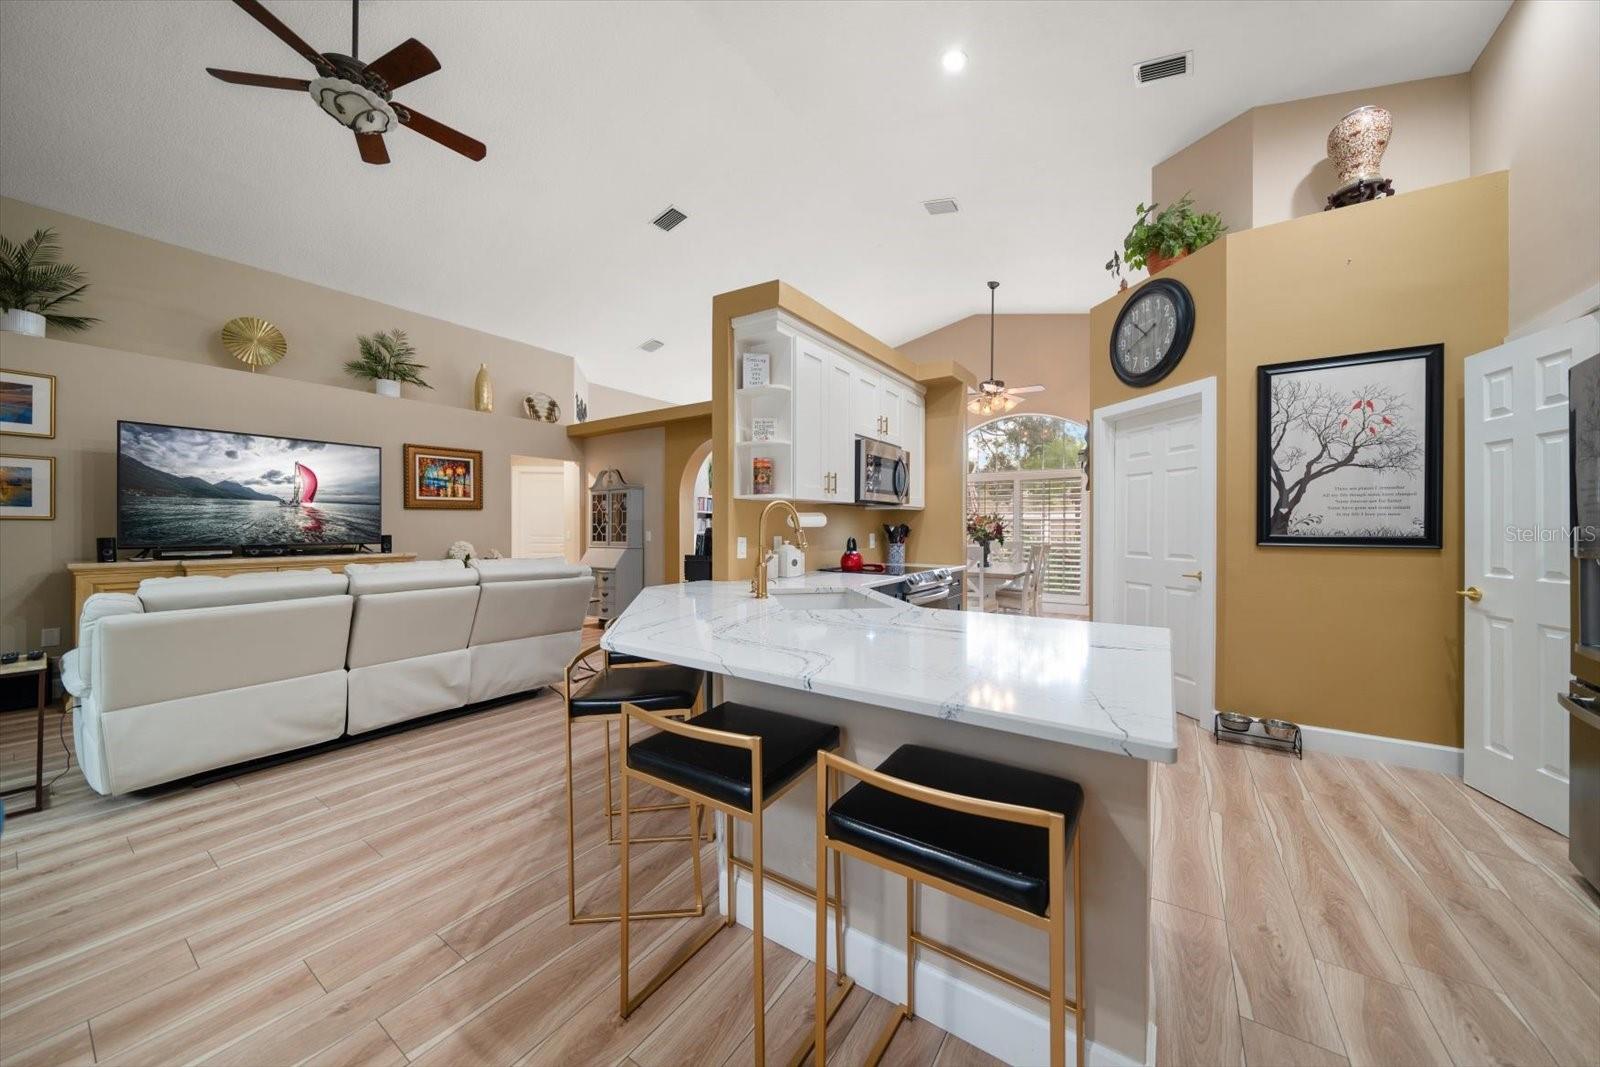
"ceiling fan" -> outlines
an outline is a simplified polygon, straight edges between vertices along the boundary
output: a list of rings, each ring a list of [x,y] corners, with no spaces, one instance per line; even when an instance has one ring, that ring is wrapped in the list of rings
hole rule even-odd
[[[984,416],[1000,416],[1008,413],[1021,403],[1021,395],[1045,391],[1044,385],[1035,385],[1007,388],[1006,383],[995,376],[995,293],[1000,283],[990,280],[987,284],[991,292],[990,337],[990,377],[977,385],[977,390],[969,389],[968,412]]]
[[[382,135],[401,124],[477,162],[486,156],[486,145],[391,98],[392,91],[442,69],[432,51],[412,37],[368,64],[357,59],[359,35],[359,0],[352,0],[352,36],[351,55],[317,52],[256,0],[234,0],[235,4],[312,64],[318,76],[312,80],[207,68],[212,76],[229,83],[306,92],[325,112],[354,133],[361,159],[368,164],[386,164],[391,161]]]

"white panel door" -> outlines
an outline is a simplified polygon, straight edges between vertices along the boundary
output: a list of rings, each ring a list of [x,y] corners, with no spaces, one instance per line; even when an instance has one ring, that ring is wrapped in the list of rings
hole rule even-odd
[[[1209,651],[1203,582],[1214,577],[1202,573],[1202,532],[1209,515],[1202,498],[1201,410],[1199,398],[1149,413],[1129,415],[1117,420],[1115,433],[1114,488],[1115,603],[1098,615],[1120,623],[1165,627],[1171,631],[1174,699],[1178,712],[1210,722]]]
[[[513,470],[513,538],[512,555],[519,558],[563,556],[566,549],[564,471],[559,467],[540,468],[520,467]]]
[[[1482,592],[1477,602],[1464,598],[1464,779],[1468,785],[1565,834],[1568,822],[1568,716],[1555,699],[1570,677],[1570,590],[1567,373],[1571,366],[1600,350],[1600,327],[1592,316],[1470,356],[1465,362],[1464,565],[1463,590]]]
[[[834,498],[829,491],[833,444],[829,433],[828,412],[833,352],[801,338],[796,345],[793,406],[792,447],[794,458],[795,498],[804,501],[828,501]]]

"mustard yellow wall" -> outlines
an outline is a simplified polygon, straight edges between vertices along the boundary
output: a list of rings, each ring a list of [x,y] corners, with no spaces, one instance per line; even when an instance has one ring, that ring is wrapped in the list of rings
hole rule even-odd
[[[854,537],[868,562],[881,562],[886,549],[880,535],[877,548],[868,550],[868,534],[881,533],[881,525],[905,522],[914,529],[908,545],[908,559],[929,563],[955,563],[963,558],[964,427],[962,406],[966,385],[975,380],[969,371],[950,363],[919,365],[799,291],[777,280],[717,296],[713,303],[713,494],[715,501],[713,574],[718,580],[747,578],[753,573],[757,524],[766,502],[733,500],[733,408],[734,372],[732,322],[737,318],[776,307],[918,382],[927,389],[926,507],[922,510],[873,510],[847,505],[804,504],[802,509],[826,514],[826,527],[808,530],[807,568],[835,565],[849,537]],[[736,541],[741,535],[749,539],[749,555],[744,560],[736,559]]]
[[[712,420],[710,415],[667,424],[665,448],[666,494],[662,541],[663,565],[666,582],[682,580],[682,556],[688,547],[681,544],[682,508],[681,489],[685,472],[701,447],[712,439]],[[721,507],[720,499],[713,506]],[[691,485],[694,473],[690,472]]]
[[[1219,381],[1220,441],[1217,707],[1254,714],[1283,716],[1305,724],[1453,746],[1462,744],[1461,606],[1454,593],[1462,575],[1462,360],[1502,341],[1507,323],[1507,175],[1502,172],[1236,234],[1170,268],[1168,274],[1189,284],[1197,303],[1196,335],[1189,354],[1163,386],[1215,374]],[[1445,345],[1443,550],[1258,547],[1255,543],[1256,368],[1265,364],[1437,342]],[[1115,380],[1104,354],[1123,295],[1091,311],[1091,337],[1097,353],[1090,394],[1096,408],[1133,393]]]

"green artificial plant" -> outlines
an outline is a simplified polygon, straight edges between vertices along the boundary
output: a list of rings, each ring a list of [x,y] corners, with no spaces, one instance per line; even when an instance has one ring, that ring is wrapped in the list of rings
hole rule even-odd
[[[432,388],[419,374],[428,367],[416,361],[416,351],[403,330],[396,330],[358,337],[360,356],[345,363],[345,371],[358,378],[372,380],[391,380],[426,388]]]
[[[47,228],[35,231],[31,237],[17,245],[0,235],[0,312],[20,310],[38,313],[50,324],[64,330],[84,330],[100,321],[95,318],[60,313],[55,310],[78,300],[88,288],[83,272],[73,265],[60,262],[62,249],[53,230]]]
[[[1136,209],[1136,220],[1125,239],[1121,264],[1130,269],[1145,268],[1151,254],[1168,259],[1196,251],[1217,240],[1227,228],[1219,214],[1194,212],[1192,198],[1186,193],[1180,200],[1162,209],[1159,204],[1145,205],[1141,202]],[[1106,267],[1116,276],[1116,253]]]

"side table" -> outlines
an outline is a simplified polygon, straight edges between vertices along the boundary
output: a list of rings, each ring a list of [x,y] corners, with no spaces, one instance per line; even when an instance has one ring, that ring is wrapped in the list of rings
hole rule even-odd
[[[46,656],[38,660],[19,659],[16,663],[0,665],[0,677],[5,677],[32,673],[37,675],[35,777],[32,785],[7,790],[0,794],[0,799],[32,792],[34,799],[34,806],[18,811],[7,809],[5,817],[10,818],[43,810],[45,806],[44,755],[44,714],[47,701],[50,657]]]

